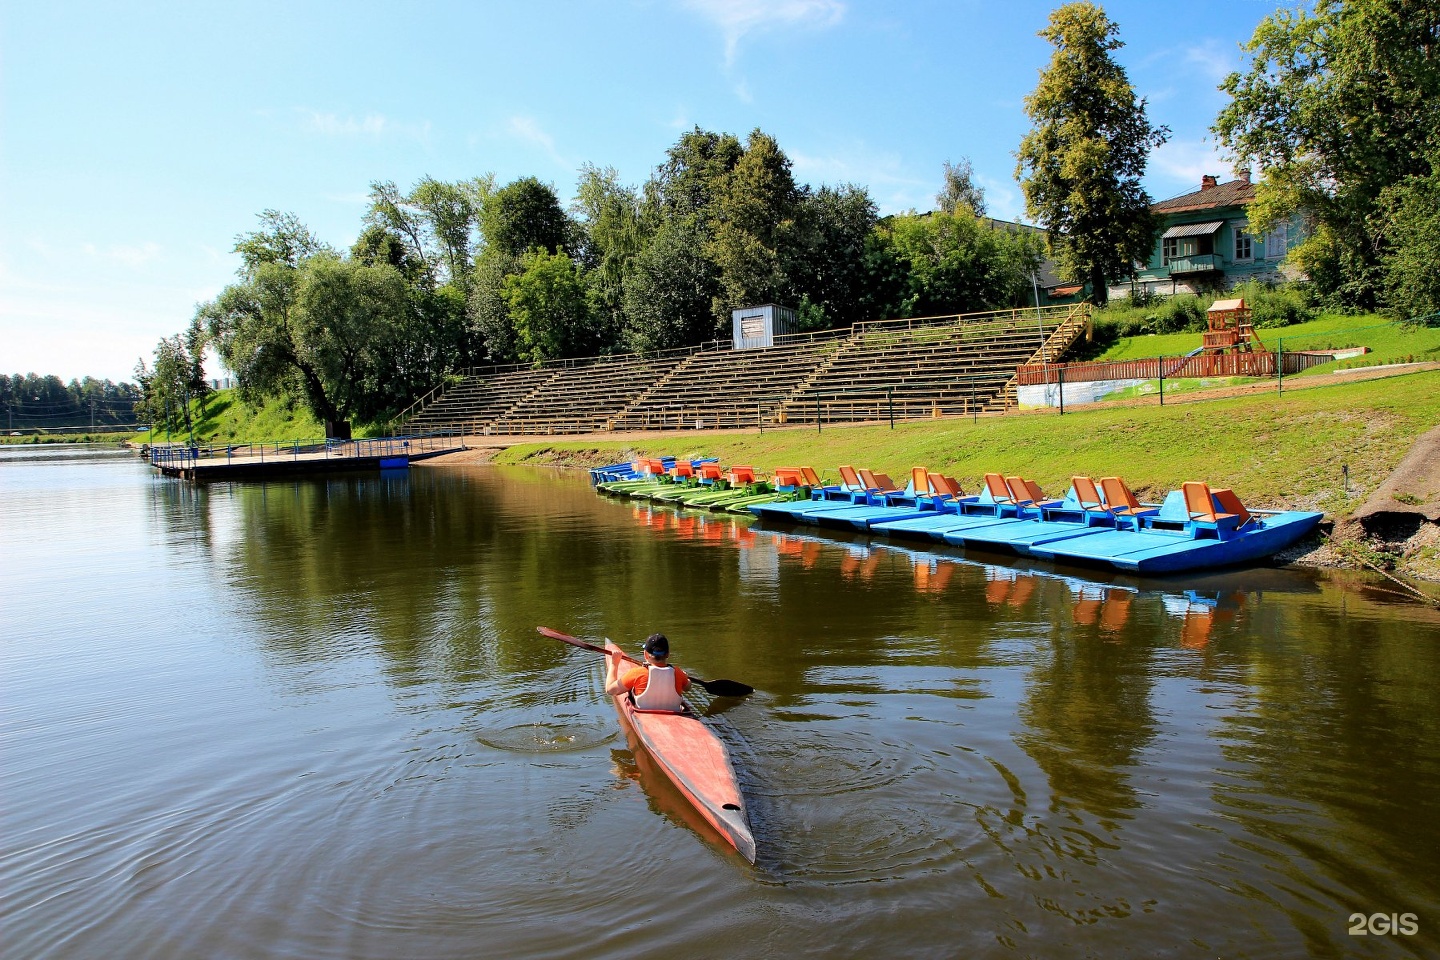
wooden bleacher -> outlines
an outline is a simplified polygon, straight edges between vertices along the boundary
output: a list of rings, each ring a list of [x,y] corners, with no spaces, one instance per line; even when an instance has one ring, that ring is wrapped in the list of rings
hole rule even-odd
[[[782,403],[821,363],[840,349],[841,338],[804,337],[795,342],[767,348],[739,350],[725,349],[697,352],[650,388],[614,420],[610,429],[627,430],[698,428],[730,428],[763,425],[775,422]]]
[[[793,423],[861,421],[967,415],[1003,406],[1018,366],[1041,355],[1057,360],[1089,318],[1082,305],[864,323],[845,331],[781,336],[773,348],[734,350],[729,343],[712,343],[651,357],[636,355],[552,362],[539,368],[511,366],[476,371],[440,396],[439,391],[416,402],[418,413],[400,420],[406,433],[458,430],[468,434],[568,434],[631,430],[738,428]]]
[[[650,359],[636,354],[601,359],[585,365],[559,369],[519,403],[497,418],[489,432],[512,435],[589,433],[605,431],[620,413],[685,359],[679,355]]]
[[[1066,316],[1066,308],[1004,311],[979,314],[859,324],[841,353],[795,392],[781,408],[784,422],[815,422],[817,415],[826,423],[887,419],[893,413],[897,419],[969,415],[985,408],[1013,375],[1016,367],[1035,353]]]

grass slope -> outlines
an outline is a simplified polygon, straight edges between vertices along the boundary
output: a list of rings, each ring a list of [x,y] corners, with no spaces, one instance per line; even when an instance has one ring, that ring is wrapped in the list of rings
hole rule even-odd
[[[1403,327],[1375,314],[1356,316],[1325,314],[1314,320],[1289,326],[1257,329],[1256,333],[1269,350],[1282,348],[1287,351],[1367,346],[1373,351],[1363,357],[1314,368],[1301,376],[1352,367],[1420,360],[1440,360],[1440,328]],[[1103,361],[1128,360],[1155,357],[1180,357],[1200,347],[1202,334],[1198,332],[1168,333],[1123,338],[1097,359]]]
[[[1424,371],[1373,381],[1162,407],[1114,408],[981,419],[978,423],[959,419],[886,425],[739,433],[671,434],[627,442],[586,439],[518,445],[499,453],[495,462],[610,463],[640,455],[713,456],[728,464],[749,463],[767,472],[777,466],[811,464],[833,479],[838,464],[872,467],[902,481],[914,464],[951,474],[973,489],[984,472],[1020,473],[1038,481],[1047,492],[1063,492],[1073,474],[1122,475],[1139,494],[1154,496],[1196,479],[1231,488],[1253,507],[1321,509],[1335,517],[1346,515],[1389,475],[1417,437],[1440,421],[1440,373]],[[1342,488],[1342,464],[1349,467],[1350,493]]]

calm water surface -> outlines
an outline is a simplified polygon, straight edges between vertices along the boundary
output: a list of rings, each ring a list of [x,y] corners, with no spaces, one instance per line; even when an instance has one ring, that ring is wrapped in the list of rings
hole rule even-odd
[[[0,460],[0,953],[12,958],[777,957],[1440,956],[1440,616],[1367,578],[1268,569],[1167,581],[1115,578],[982,555],[651,509],[599,496],[574,472],[485,467],[418,468],[393,476],[203,488],[157,479],[128,455],[7,451]],[[624,744],[594,656],[536,636],[536,624],[627,643],[662,629],[694,673],[753,683],[755,697],[707,705],[740,765],[761,853],[753,868],[716,844]],[[1415,914],[1416,934],[1350,935],[1353,913]]]

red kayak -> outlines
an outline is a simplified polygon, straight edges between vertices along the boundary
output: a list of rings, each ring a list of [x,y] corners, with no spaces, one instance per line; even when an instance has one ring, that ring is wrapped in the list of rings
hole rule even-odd
[[[726,747],[716,734],[687,708],[683,713],[637,711],[628,695],[613,697],[623,727],[643,747],[696,810],[748,861],[754,863],[756,855],[755,842],[750,830],[743,797]]]

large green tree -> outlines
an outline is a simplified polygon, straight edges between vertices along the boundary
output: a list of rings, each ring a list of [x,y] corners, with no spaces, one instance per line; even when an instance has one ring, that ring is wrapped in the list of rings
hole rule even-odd
[[[876,205],[864,188],[850,183],[838,187],[824,186],[804,194],[798,210],[799,230],[788,273],[792,289],[798,292],[802,326],[807,330],[849,325],[873,317],[867,311],[867,298],[870,293],[866,271],[866,245],[878,222]]]
[[[1410,177],[1381,193],[1382,232],[1388,247],[1385,265],[1384,283],[1388,304],[1392,312],[1406,320],[1440,313],[1440,165],[1432,161],[1431,173],[1424,177]],[[1440,148],[1433,155],[1440,160]]]
[[[552,187],[533,177],[524,177],[516,180],[490,194],[486,199],[481,212],[481,222],[486,243],[491,249],[518,258],[534,247],[552,253],[572,246],[573,228]]]
[[[1122,45],[1116,25],[1093,3],[1080,2],[1063,5],[1051,14],[1048,26],[1040,34],[1056,48],[1035,89],[1025,100],[1025,109],[1034,126],[1020,144],[1016,174],[1026,197],[1027,213],[1048,228],[1051,246],[1063,274],[1075,282],[1089,282],[1096,303],[1106,302],[1108,282],[1132,275],[1135,264],[1149,259],[1158,225],[1141,182],[1151,150],[1168,140],[1169,129],[1148,122],[1145,99],[1137,98],[1125,70],[1112,56]]]
[[[790,161],[774,138],[757,129],[749,135],[743,155],[720,181],[720,190],[712,206],[712,230],[707,252],[719,269],[721,289],[712,306],[718,326],[728,323],[732,310],[757,304],[783,302],[794,297],[790,276],[800,237],[797,220],[803,194],[794,181]]]
[[[1231,98],[1213,127],[1220,140],[1241,162],[1258,163],[1263,175],[1248,213],[1252,231],[1262,232],[1300,216],[1307,222],[1307,237],[1291,254],[1292,262],[1307,273],[1321,291],[1351,305],[1369,308],[1380,302],[1386,282],[1386,260],[1394,246],[1385,191],[1432,175],[1436,130],[1440,123],[1440,3],[1435,0],[1317,0],[1312,10],[1279,11],[1261,22],[1245,49],[1250,59],[1247,70],[1229,75],[1221,87]]]
[[[584,272],[592,303],[597,338],[605,345],[617,345],[622,339],[625,325],[624,304],[624,281],[631,271],[633,258],[644,248],[654,229],[644,218],[640,195],[636,190],[621,183],[616,170],[587,164],[582,167],[571,212],[579,226],[581,241],[572,255]]]
[[[624,343],[632,350],[643,352],[694,345],[715,338],[719,332],[711,311],[713,299],[719,291],[718,268],[702,251],[706,235],[698,217],[686,216],[664,223],[632,261],[624,281]]]
[[[243,396],[299,396],[317,419],[334,425],[355,418],[376,419],[407,397],[415,385],[439,374],[408,369],[398,348],[416,333],[408,325],[414,314],[403,276],[392,264],[346,259],[320,242],[293,215],[267,211],[261,217],[262,229],[238,237],[236,248],[244,260],[239,282],[226,287],[215,300],[201,306],[197,313],[227,366],[235,372]]]
[[[896,258],[903,265],[906,279],[901,299],[893,310],[900,316],[927,316],[988,310],[1021,305],[1030,289],[1032,273],[1037,269],[1045,245],[1037,231],[999,229],[965,209],[952,214],[940,212],[892,217],[883,231]]]
[[[513,322],[520,357],[537,365],[546,360],[594,355],[598,349],[584,281],[578,267],[565,252],[550,253],[536,246],[522,258],[520,271],[505,278],[502,290]]]

